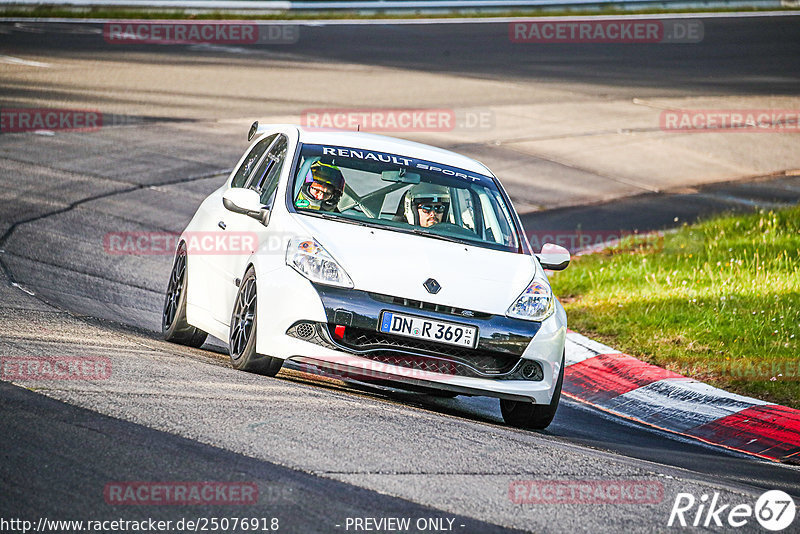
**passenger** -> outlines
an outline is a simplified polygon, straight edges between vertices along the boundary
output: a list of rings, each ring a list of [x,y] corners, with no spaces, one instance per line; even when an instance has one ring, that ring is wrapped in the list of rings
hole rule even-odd
[[[406,220],[409,224],[422,226],[424,228],[429,228],[446,220],[450,204],[450,194],[447,187],[426,183],[421,183],[410,188],[405,197],[405,205],[404,209]]]

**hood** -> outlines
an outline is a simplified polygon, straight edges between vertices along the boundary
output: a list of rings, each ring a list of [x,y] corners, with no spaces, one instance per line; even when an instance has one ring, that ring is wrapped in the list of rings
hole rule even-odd
[[[307,234],[317,240],[349,274],[354,283],[355,289],[483,312],[502,315],[527,286],[536,272],[536,259],[532,256],[494,250],[422,236],[346,223],[309,216],[295,215],[294,219]],[[430,278],[435,279],[441,287],[438,293],[430,294],[423,285]]]

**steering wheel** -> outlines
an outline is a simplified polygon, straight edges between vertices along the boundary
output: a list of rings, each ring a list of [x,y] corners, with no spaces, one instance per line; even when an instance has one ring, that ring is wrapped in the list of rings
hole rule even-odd
[[[435,232],[438,230],[442,230],[444,234],[448,233],[471,237],[475,239],[476,235],[473,231],[464,228],[458,225],[448,222],[441,222],[429,228]]]

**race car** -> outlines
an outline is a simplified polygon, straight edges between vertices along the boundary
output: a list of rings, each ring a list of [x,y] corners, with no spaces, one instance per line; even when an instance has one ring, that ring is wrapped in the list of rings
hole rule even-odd
[[[310,129],[292,125],[259,125],[256,121],[247,136],[252,143],[223,185],[204,200],[179,239],[163,310],[162,329],[166,340],[199,348],[209,334],[228,343],[231,362],[236,369],[274,376],[286,361],[348,378],[443,396],[465,395],[499,397],[502,415],[508,425],[532,429],[547,428],[554,416],[561,396],[567,323],[565,311],[553,294],[545,270],[564,270],[571,258],[566,248],[548,244],[537,254],[532,251],[519,218],[498,179],[483,164],[456,153],[413,142],[360,132]]]

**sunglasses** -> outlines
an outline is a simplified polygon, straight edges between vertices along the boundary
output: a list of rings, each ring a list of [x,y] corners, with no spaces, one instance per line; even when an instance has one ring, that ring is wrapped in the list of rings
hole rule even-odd
[[[423,211],[427,213],[435,212],[437,214],[443,214],[447,207],[443,204],[422,204],[418,205],[418,209]]]

